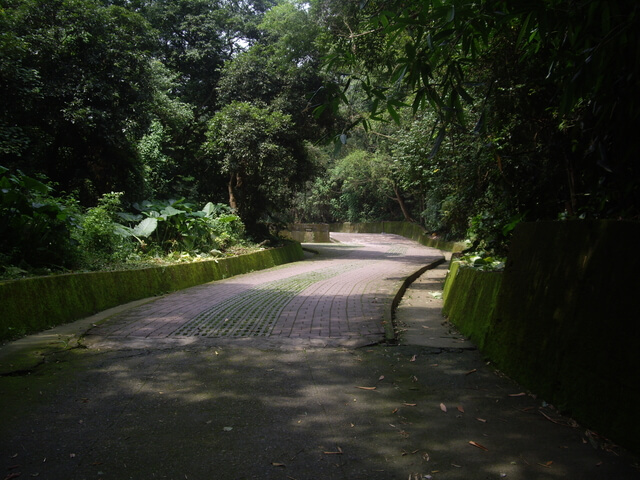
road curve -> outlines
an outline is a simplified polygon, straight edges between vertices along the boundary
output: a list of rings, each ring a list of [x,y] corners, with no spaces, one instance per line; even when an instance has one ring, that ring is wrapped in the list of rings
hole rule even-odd
[[[112,317],[89,331],[86,338],[95,344],[161,341],[165,344],[239,340],[263,343],[292,343],[300,345],[360,345],[379,342],[384,339],[384,320],[388,318],[393,299],[407,277],[429,264],[443,257],[441,252],[396,235],[331,233],[333,243],[311,245],[318,253],[306,260],[209,283],[170,294]]]

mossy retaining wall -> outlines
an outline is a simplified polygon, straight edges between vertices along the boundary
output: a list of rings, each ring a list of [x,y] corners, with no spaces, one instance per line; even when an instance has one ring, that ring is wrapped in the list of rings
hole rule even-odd
[[[635,297],[639,288],[640,257],[634,254],[633,243],[640,235],[640,223],[615,221],[576,221],[527,223],[519,225],[514,233],[505,270],[500,281],[495,279],[496,275],[467,268],[452,268],[445,298],[445,311],[449,313],[451,321],[476,342],[486,356],[501,370],[584,425],[636,452],[640,452],[640,439],[637,435],[640,413],[635,406],[640,403],[640,384],[637,379],[640,368],[640,307]]]
[[[330,243],[330,239],[329,224],[322,223],[311,224],[307,223],[288,224],[288,230],[279,233],[287,238],[289,238],[301,243]]]
[[[302,259],[304,255],[299,243],[291,243],[286,246],[239,256],[201,262],[123,271],[70,274],[25,279],[0,283],[0,341],[40,331],[81,318],[109,308],[139,299],[153,296],[252,271],[259,270]]]
[[[502,283],[503,276],[501,272],[480,271],[470,267],[461,267],[459,262],[453,260],[443,290],[443,314],[458,328],[460,332],[471,340],[480,350],[484,349],[487,336],[496,307],[498,294]]]
[[[430,234],[423,230],[421,226],[413,223],[400,221],[390,222],[351,223],[347,222],[343,223],[333,223],[329,225],[330,231],[336,232],[355,233],[385,233],[396,234],[415,241],[423,245],[443,250],[454,252],[459,252],[468,247],[465,243],[447,241],[435,238]]]

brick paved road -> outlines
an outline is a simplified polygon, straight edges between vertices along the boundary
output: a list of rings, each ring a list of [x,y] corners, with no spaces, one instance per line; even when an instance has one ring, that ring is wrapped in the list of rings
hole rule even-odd
[[[442,258],[441,252],[396,235],[331,233],[332,239],[340,243],[312,245],[320,253],[307,260],[210,283],[171,294],[123,313],[92,329],[88,338],[121,341],[125,339],[177,339],[188,340],[214,338],[251,338],[263,340],[284,339],[330,344],[363,344],[377,342],[384,338],[384,317],[389,315],[392,300],[405,278],[431,262]]]

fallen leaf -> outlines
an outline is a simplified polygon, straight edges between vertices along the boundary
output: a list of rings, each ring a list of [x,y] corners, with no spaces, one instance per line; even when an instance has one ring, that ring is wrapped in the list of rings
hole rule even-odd
[[[418,381],[418,378],[415,376],[413,376],[412,379],[415,383],[416,382]]]
[[[4,478],[4,480],[8,480],[19,477],[21,476],[21,472],[16,472],[8,475]]]
[[[385,378],[384,375],[381,375],[378,380],[379,381],[381,381]]]
[[[553,463],[553,461],[549,461],[543,464],[544,463],[539,463],[537,464],[546,468],[550,468]]]
[[[482,418],[476,417],[476,420],[480,422],[485,423],[487,422],[487,420]]]
[[[458,407],[457,405],[457,410],[461,413],[465,413],[465,412],[463,407],[459,405]]]
[[[399,408],[395,408],[391,413],[393,414],[397,413],[398,409]]]
[[[521,392],[519,393],[514,394],[510,394],[507,396],[512,397],[518,397],[525,396],[526,394],[525,392]]]
[[[465,373],[465,375],[467,375],[477,372],[477,368],[476,370],[475,368]]]
[[[462,466],[460,465],[456,465],[458,464],[451,463],[452,466],[458,468],[462,468]]]
[[[403,403],[404,406],[408,406],[413,407],[417,406],[417,404],[413,403]]]
[[[402,450],[402,452],[401,456],[404,456],[416,454],[419,450],[418,448],[417,450],[416,450],[409,452]]]
[[[440,409],[444,412],[446,413],[447,412],[447,408],[445,404],[444,403],[440,403]]]
[[[233,430],[233,427],[223,427],[223,431],[228,432],[229,432]]]
[[[488,448],[474,441],[469,441],[468,443],[473,446],[482,450],[487,451],[488,451]]]
[[[324,451],[323,453],[327,455],[342,455],[343,453],[342,449],[338,446],[336,451]]]
[[[279,467],[286,467],[286,465],[284,463],[272,462],[272,466]]]
[[[417,357],[415,354],[414,354],[410,360],[410,362],[415,362]]]
[[[373,386],[375,387],[370,387],[356,386],[358,387],[354,387],[356,388],[364,390],[376,390],[377,387]]]
[[[431,364],[428,366],[435,367],[439,366],[440,365],[436,363],[437,364]]]

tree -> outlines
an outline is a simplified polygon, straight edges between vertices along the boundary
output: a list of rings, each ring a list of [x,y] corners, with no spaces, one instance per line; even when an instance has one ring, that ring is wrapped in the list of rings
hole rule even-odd
[[[227,175],[227,183],[229,204],[241,217],[249,232],[257,236],[264,235],[264,229],[259,222],[267,219],[269,215],[286,209],[297,186],[307,179],[310,174],[302,141],[296,135],[292,125],[290,116],[279,111],[245,102],[232,102],[214,115],[210,122],[204,147],[208,161],[215,165],[222,173]]]
[[[368,112],[363,112],[359,120],[370,129],[372,119],[400,121],[405,105],[411,106],[414,114],[428,113],[432,119],[421,135],[430,139],[430,144],[420,161],[426,166],[452,151],[452,145],[466,145],[467,154],[456,148],[455,163],[474,166],[478,175],[492,166],[485,191],[492,192],[493,200],[482,194],[476,203],[455,200],[458,209],[466,204],[471,218],[501,210],[493,226],[496,233],[511,225],[513,216],[532,219],[557,218],[559,214],[584,217],[617,217],[636,218],[640,213],[640,170],[630,138],[640,115],[638,62],[639,44],[632,38],[639,25],[640,5],[633,2],[598,0],[584,2],[552,0],[529,2],[442,0],[406,3],[393,0],[373,0],[346,8],[332,0],[319,0],[317,4],[331,13],[325,14],[326,25],[338,33],[326,67],[345,74],[345,87],[361,89],[369,98]],[[367,60],[360,53],[373,45],[381,45],[381,52]]]
[[[44,173],[67,191],[78,189],[85,203],[91,203],[103,192],[114,190],[136,191],[143,182],[136,144],[147,129],[154,114],[163,117],[171,116],[176,105],[169,97],[169,73],[150,54],[155,41],[149,25],[141,16],[119,6],[104,6],[94,0],[23,0],[3,3],[2,21],[11,28],[10,33],[2,36],[2,51],[7,53],[7,60],[0,63],[2,81],[0,87],[3,97],[11,100],[0,112],[0,161],[6,165],[19,167],[29,173]],[[16,95],[12,88],[17,88],[26,95]]]
[[[259,25],[261,36],[259,40],[247,50],[225,64],[218,86],[218,94],[222,103],[227,104],[233,101],[261,102],[289,114],[299,135],[306,139],[313,140],[321,139],[329,134],[335,126],[337,118],[329,111],[314,116],[315,108],[329,100],[331,88],[327,88],[328,78],[322,73],[320,60],[322,53],[318,46],[317,38],[320,34],[320,29],[302,3],[285,1],[268,11]]]

